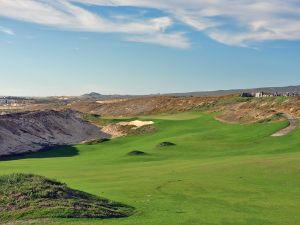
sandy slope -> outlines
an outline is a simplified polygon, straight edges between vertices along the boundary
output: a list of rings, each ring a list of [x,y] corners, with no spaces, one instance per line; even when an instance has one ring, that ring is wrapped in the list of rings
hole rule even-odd
[[[13,114],[0,116],[0,156],[18,154],[38,151],[42,149],[60,145],[70,145],[79,143],[86,140],[90,140],[105,137],[109,137],[108,135],[102,132],[95,126],[90,124],[82,119],[79,113],[69,110],[59,112],[57,111],[48,111],[24,113]]]

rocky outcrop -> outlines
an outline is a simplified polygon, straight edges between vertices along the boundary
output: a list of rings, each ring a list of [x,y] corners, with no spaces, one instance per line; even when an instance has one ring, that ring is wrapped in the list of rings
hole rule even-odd
[[[71,110],[59,111],[52,111],[45,111],[21,113],[9,114],[0,116],[0,157],[27,153],[32,152],[36,152],[46,148],[50,148],[56,146],[71,145],[80,143],[86,141],[102,138],[110,138],[108,134],[102,132],[95,126],[82,119],[79,113]]]

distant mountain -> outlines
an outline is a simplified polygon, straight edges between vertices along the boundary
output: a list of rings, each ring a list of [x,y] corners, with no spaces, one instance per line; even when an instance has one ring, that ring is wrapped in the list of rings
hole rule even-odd
[[[95,92],[90,92],[92,93],[82,95],[81,98],[92,99],[100,99],[104,96],[103,95]]]
[[[274,93],[272,92],[284,93],[288,92],[293,93],[293,92],[300,93],[300,85],[296,86],[276,87],[267,87],[248,89],[239,89],[223,90],[211,91],[197,92],[177,93],[166,94],[166,95],[177,96],[222,96],[226,95],[239,93],[246,92],[252,93],[253,92],[269,92]]]
[[[176,93],[160,94],[142,95],[104,95],[94,92],[80,96],[80,98],[84,99],[93,100],[117,99],[132,98],[140,97],[155,96],[221,96],[240,93],[245,92],[253,93],[254,92],[269,92],[274,93],[272,92],[284,93],[288,92],[293,93],[293,92],[300,93],[300,85],[296,86],[276,87],[264,87],[260,88],[244,89],[233,89],[227,90],[205,91],[196,92]]]
[[[127,95],[104,95],[94,92],[92,92],[88,94],[81,95],[80,98],[87,100],[99,100],[112,99],[116,99],[121,98],[119,99],[126,98],[130,98],[135,96]]]

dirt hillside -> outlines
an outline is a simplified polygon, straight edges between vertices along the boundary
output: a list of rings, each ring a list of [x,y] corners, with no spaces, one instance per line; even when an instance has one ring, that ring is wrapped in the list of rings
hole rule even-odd
[[[295,117],[300,117],[300,97],[279,97],[257,98],[243,98],[238,95],[228,95],[230,96],[214,97],[174,97],[170,96],[150,97],[123,100],[119,101],[84,102],[77,102],[68,106],[72,109],[86,113],[90,113],[108,117],[124,117],[129,116],[152,115],[166,113],[172,113],[190,111],[203,111],[216,113],[216,118],[225,122],[235,123],[245,123],[269,120],[275,120],[282,119],[279,114],[282,113],[287,113]]]
[[[266,98],[234,98],[230,100],[233,102],[228,102],[225,104],[221,104],[217,107],[212,107],[214,111],[218,112],[217,119],[229,122],[244,122],[246,123],[251,122],[264,121],[286,119],[279,114],[288,114],[296,118],[300,117],[300,97],[268,97]]]
[[[104,116],[116,117],[131,116],[148,115],[164,113],[171,113],[188,111],[193,110],[204,107],[208,105],[212,105],[221,99],[228,98],[227,96],[225,97],[181,97],[163,96],[158,97],[147,97],[131,99],[116,101],[80,102],[75,103],[69,106],[71,108],[78,111],[91,113],[98,114]]]
[[[83,141],[101,138],[109,138],[109,135],[102,132],[95,126],[83,120],[80,114],[72,110],[56,111],[50,111],[19,113],[0,116],[0,157],[10,155],[21,154],[31,152],[35,152],[45,148],[56,146],[77,144]]]
[[[72,102],[56,104],[34,104],[27,107],[26,110],[30,111],[55,109],[56,110],[60,110],[69,109],[85,113],[96,114],[105,117],[131,117],[145,115],[153,115],[165,113],[173,113],[191,111],[200,111],[216,113],[216,118],[224,122],[237,123],[248,123],[268,120],[280,119],[279,113],[286,113],[291,115],[294,117],[300,117],[300,97],[277,97],[255,98],[241,98],[238,94],[219,97],[203,97],[187,96],[183,97],[169,96],[160,96],[144,97],[124,99],[113,99],[97,101],[76,100]]]

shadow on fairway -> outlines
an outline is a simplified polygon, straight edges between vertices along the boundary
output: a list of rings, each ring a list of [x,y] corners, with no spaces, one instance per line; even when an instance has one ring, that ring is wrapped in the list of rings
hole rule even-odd
[[[0,157],[0,161],[4,161],[17,160],[29,158],[47,158],[66,157],[72,157],[78,155],[79,155],[79,153],[78,149],[72,146],[54,146],[50,148],[46,148],[37,152],[22,154],[17,155]]]

